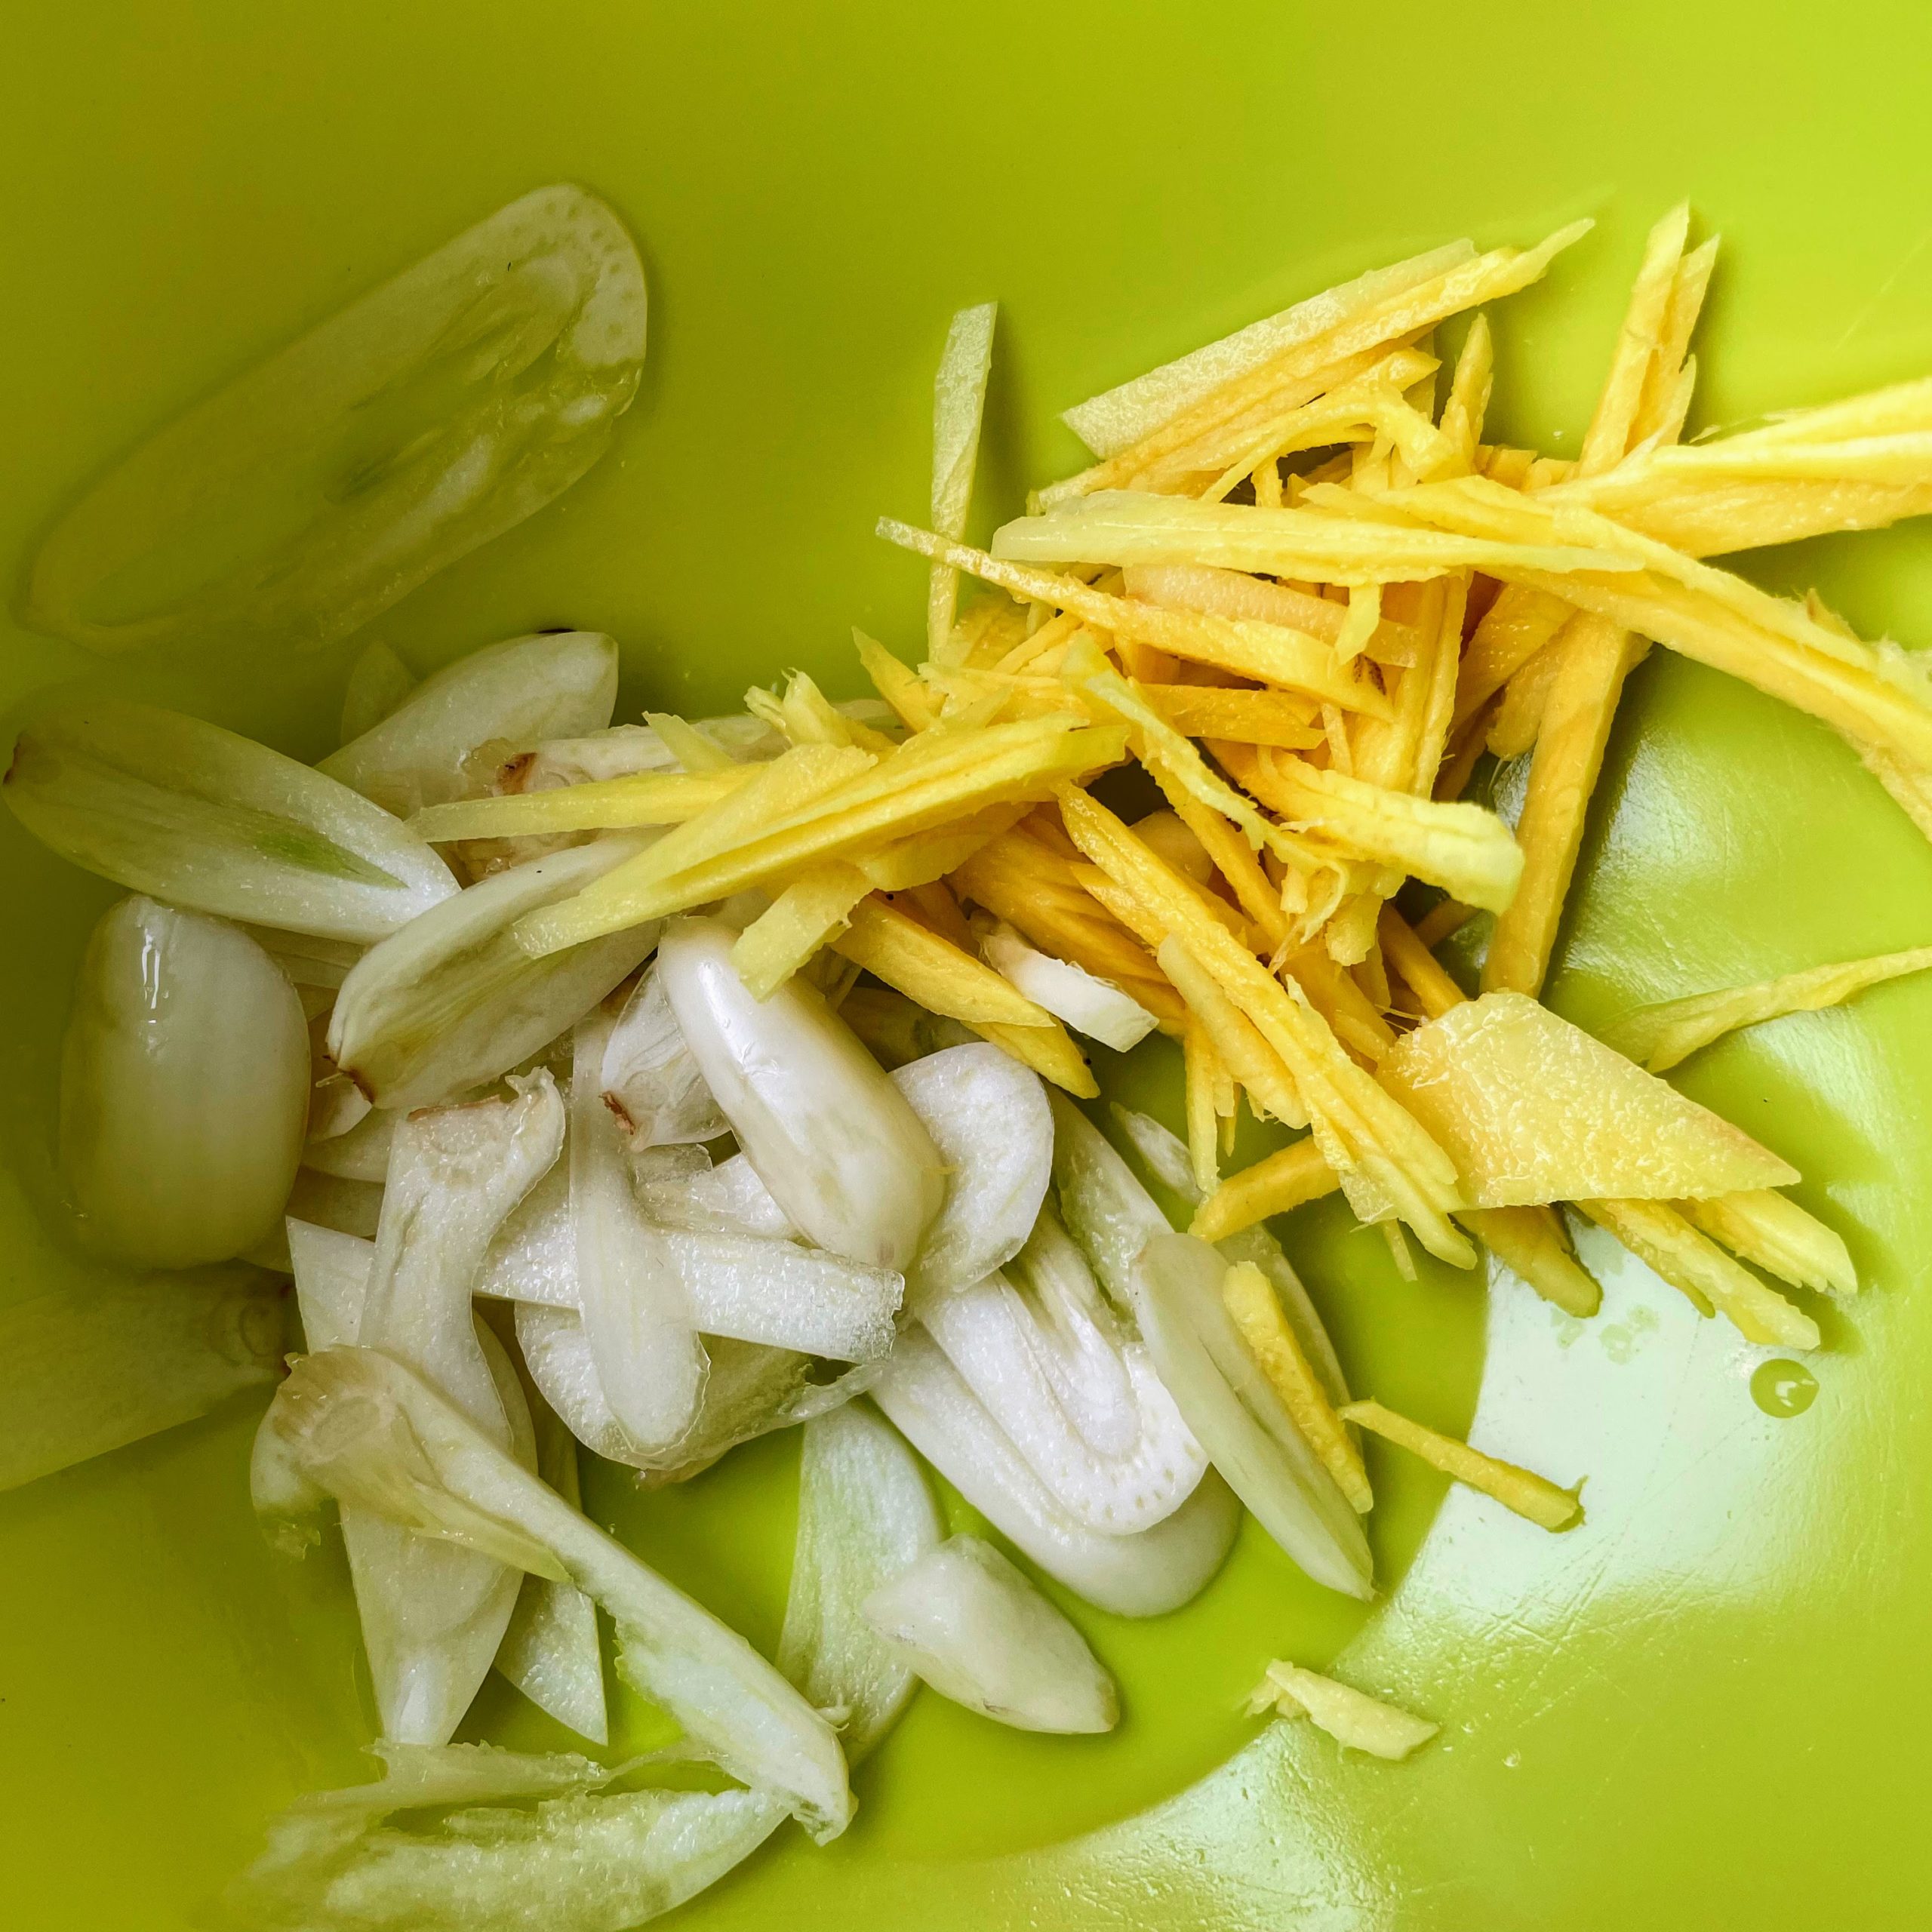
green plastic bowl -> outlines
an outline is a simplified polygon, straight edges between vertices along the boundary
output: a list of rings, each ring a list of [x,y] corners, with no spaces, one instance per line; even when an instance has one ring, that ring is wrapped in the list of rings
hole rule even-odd
[[[11,275],[0,319],[0,553],[16,571],[57,507],[136,435],[306,324],[531,186],[573,178],[609,198],[640,236],[653,279],[651,360],[612,455],[557,505],[414,594],[373,627],[423,670],[487,640],[555,623],[607,629],[625,646],[623,704],[704,712],[790,664],[852,693],[851,623],[912,648],[924,608],[921,568],[871,538],[873,517],[923,506],[930,376],[950,311],[995,296],[1004,305],[981,510],[988,521],[1078,456],[1055,412],[1103,386],[1358,269],[1458,235],[1524,244],[1580,213],[1600,226],[1538,288],[1498,308],[1498,433],[1574,450],[1648,223],[1686,194],[1726,244],[1700,345],[1699,423],[1724,423],[1932,369],[1932,256],[1923,204],[1932,14],[1900,4],[1312,8],[1273,0],[669,4],[72,0],[22,11],[9,33],[0,172]],[[1435,1267],[1404,1284],[1379,1240],[1321,1206],[1281,1224],[1361,1390],[1569,1481],[1586,1477],[1586,1525],[1553,1538],[1371,1446],[1383,1601],[1367,1611],[1315,1589],[1249,1524],[1228,1570],[1195,1605],[1147,1625],[1079,1614],[1126,1700],[1115,1736],[1050,1740],[996,1729],[928,1695],[859,1777],[859,1823],[823,1852],[789,1832],[683,1914],[697,1927],[1556,1932],[1589,1927],[1909,1928],[1932,1921],[1932,1844],[1923,1828],[1930,1466],[1932,985],[1917,980],[1732,1038],[1684,1067],[1681,1081],[1800,1166],[1799,1198],[1846,1233],[1867,1289],[1824,1321],[1816,1401],[1787,1419],[1753,1403],[1757,1351],[1604,1247],[1605,1310],[1589,1325]],[[254,1854],[266,1817],[301,1791],[362,1776],[373,1717],[340,1564],[272,1559],[249,1516],[245,1463],[259,1402],[0,1497],[0,1920],[32,1932],[174,1932]],[[1552,992],[1585,1024],[1644,1000],[1932,939],[1932,853],[1831,734],[1736,685],[1660,651],[1632,681]],[[79,946],[110,891],[57,861],[0,821],[2,1297],[82,1277],[41,1223],[60,1034]],[[776,1440],[669,1493],[592,1478],[591,1509],[759,1642],[774,1638],[788,1566],[795,1446]],[[0,704],[73,680],[183,706],[311,758],[329,748],[349,651],[97,659],[0,621]],[[1915,527],[1752,556],[1761,581],[1820,589],[1867,634],[1932,639],[1932,558]],[[1327,1666],[1441,1721],[1441,1739],[1400,1767],[1344,1754],[1309,1727],[1244,1719],[1238,1701],[1271,1655]],[[565,1742],[499,1685],[464,1734]],[[1152,1051],[1112,1084],[1173,1118],[1174,1066]]]

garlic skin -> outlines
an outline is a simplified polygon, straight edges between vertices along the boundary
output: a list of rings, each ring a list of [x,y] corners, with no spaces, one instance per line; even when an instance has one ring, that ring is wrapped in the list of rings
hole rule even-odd
[[[274,1231],[295,1177],[305,1134],[310,1073],[308,1033],[298,993],[266,950],[233,924],[133,895],[109,909],[94,931],[83,957],[63,1055],[60,1158],[89,1244],[131,1264],[177,1269],[235,1257]]]
[[[871,1266],[903,1273],[946,1197],[945,1164],[924,1125],[854,1034],[812,989],[795,978],[761,1003],[747,989],[729,957],[737,934],[718,919],[681,918],[667,928],[660,944],[658,971],[685,1040],[750,1164],[795,1225],[823,1247]]]

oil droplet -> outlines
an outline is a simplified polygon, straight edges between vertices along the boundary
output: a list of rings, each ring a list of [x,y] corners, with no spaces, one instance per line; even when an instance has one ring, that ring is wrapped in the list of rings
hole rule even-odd
[[[1786,1419],[1797,1416],[1809,1408],[1816,1396],[1818,1386],[1814,1374],[1800,1363],[1789,1359],[1775,1358],[1763,1361],[1752,1374],[1749,1385],[1752,1398],[1761,1411],[1773,1417]]]

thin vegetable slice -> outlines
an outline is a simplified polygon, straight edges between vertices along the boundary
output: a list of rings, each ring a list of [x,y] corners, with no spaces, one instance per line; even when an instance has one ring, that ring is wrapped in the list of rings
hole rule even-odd
[[[498,211],[177,418],[91,486],[45,538],[31,566],[26,611],[30,624],[105,651],[226,633],[321,643],[352,632],[447,565],[523,520],[573,484],[600,457],[635,391],[645,351],[647,306],[644,274],[634,243],[611,209],[577,186],[540,188]]]
[[[661,1704],[729,1774],[782,1800],[817,1838],[835,1836],[849,1820],[852,1804],[837,1743],[826,1722],[738,1635],[668,1583],[503,1453],[454,1407],[392,1358],[367,1349],[341,1349],[304,1358],[272,1404],[266,1426],[284,1461],[278,1495],[290,1506],[302,1502],[301,1484],[377,1510],[420,1534],[463,1542],[488,1530],[537,1574],[565,1574],[611,1614],[617,1627],[620,1669],[641,1693]]]
[[[949,1175],[944,1203],[928,1228],[906,1274],[907,1296],[919,1304],[986,1278],[1017,1254],[1032,1232],[1051,1177],[1054,1129],[1046,1091],[1038,1077],[995,1046],[974,1042],[928,1054],[898,1069],[891,1079],[924,1127]]]
[[[340,717],[340,740],[345,745],[362,736],[392,712],[415,687],[419,679],[394,648],[379,638],[368,643],[352,663],[345,687]]]
[[[848,1763],[857,1766],[896,1721],[916,1687],[913,1671],[875,1632],[860,1609],[876,1590],[903,1575],[940,1544],[940,1518],[917,1460],[897,1432],[864,1404],[853,1404],[805,1423],[801,1438],[798,1526],[784,1624],[777,1654],[780,1667],[817,1709],[843,1709],[839,1734]]]
[[[621,1131],[604,1103],[602,1070],[611,1025],[599,1015],[580,1024],[574,1038],[568,1144],[569,1211],[580,1317],[604,1396],[618,1425],[638,1449],[655,1458],[681,1438],[695,1416],[707,1371],[707,1358],[674,1263],[657,1232],[643,1217],[633,1195]]]
[[[1355,1514],[1240,1338],[1220,1298],[1226,1263],[1213,1249],[1191,1237],[1163,1232],[1148,1239],[1136,1264],[1143,1328],[1156,1367],[1184,1419],[1222,1475],[1278,1545],[1317,1583],[1364,1600],[1372,1594],[1371,1554]]]
[[[1694,1103],[1524,995],[1497,992],[1458,1006],[1401,1038],[1381,1064],[1383,1081],[1454,1156],[1470,1206],[1487,1208],[1592,1198],[1682,1198],[1787,1184],[1798,1177],[1794,1169],[1737,1128]]]
[[[280,1370],[282,1286],[259,1271],[234,1266],[103,1283],[38,1296],[0,1310],[0,1492],[14,1487],[202,1417],[241,1390],[272,1384]]]
[[[1932,946],[1920,948],[1808,969],[1758,984],[1727,989],[1641,1008],[1617,1023],[1606,1034],[1606,1042],[1657,1074],[1666,1071],[1731,1031],[1796,1012],[1817,1011],[1840,1004],[1871,986],[1932,968]]]
[[[365,955],[346,979],[330,1019],[329,1054],[380,1106],[400,1109],[444,1103],[491,1081],[550,1043],[609,993],[648,954],[657,937],[655,927],[636,928],[550,957],[532,958],[513,937],[514,924],[532,908],[550,905],[608,874],[638,850],[635,841],[614,838],[549,855],[479,881]]]
[[[1182,1506],[1151,1529],[1130,1536],[1115,1536],[1088,1529],[1055,1501],[928,1336],[915,1327],[904,1334],[872,1392],[881,1408],[934,1468],[1037,1565],[1095,1606],[1130,1617],[1161,1615],[1197,1595],[1223,1561],[1238,1525],[1239,1509],[1226,1486],[1210,1472]]]
[[[457,884],[440,859],[407,827],[344,785],[265,746],[205,721],[153,707],[97,697],[42,713],[19,734],[5,780],[4,798],[22,824],[63,857],[125,887],[177,906],[295,932],[350,940],[380,940],[455,893]]]
[[[600,1745],[608,1742],[608,1725],[601,1650],[595,1604],[572,1584],[527,1574],[494,1662],[497,1669],[534,1703],[568,1728]],[[582,1509],[575,1441],[567,1428],[526,1377],[525,1393],[534,1429],[537,1474],[572,1508]]]
[[[63,1054],[60,1158],[89,1244],[138,1266],[177,1269],[229,1258],[250,1248],[276,1227],[301,1155],[311,1072],[307,1032],[294,989],[263,949],[234,925],[134,896],[112,907],[95,928],[83,955]]]
[[[1116,1051],[1126,1052],[1157,1027],[1158,1018],[1124,990],[1091,974],[1078,965],[1052,958],[1029,945],[1014,930],[1001,921],[980,936],[980,948],[988,962],[1023,994],[1067,1025]]]
[[[583,736],[608,728],[616,698],[618,663],[615,640],[599,632],[566,632],[520,636],[468,654],[415,686],[383,718],[320,762],[320,769],[401,817],[464,795],[478,787],[469,761],[479,747],[496,740],[516,743]]]
[[[795,1223],[822,1246],[870,1265],[903,1272],[945,1198],[942,1161],[924,1126],[864,1048],[814,990],[794,980],[761,1003],[752,997],[730,962],[734,933],[717,920],[685,920],[666,933],[657,968],[684,1037],[752,1165]]]
[[[951,538],[963,537],[970,507],[992,349],[998,305],[986,303],[958,311],[952,319],[934,386],[933,457],[930,509],[934,529]],[[958,592],[958,573],[935,564],[930,579],[928,602],[928,649],[933,657],[943,662],[953,625]]]
[[[620,1013],[607,1046],[602,1075],[605,1100],[628,1127],[633,1149],[704,1143],[720,1138],[730,1131],[679,1029],[661,977],[654,969],[643,974]]]
[[[1561,1531],[1582,1520],[1583,1508],[1574,1489],[1567,1490],[1534,1472],[1489,1455],[1395,1413],[1375,1401],[1362,1401],[1346,1404],[1340,1412],[1343,1419],[1386,1438],[1455,1479],[1489,1495],[1517,1514],[1551,1531]]]
[[[1269,1663],[1262,1681],[1247,1700],[1251,1715],[1272,1709],[1284,1716],[1305,1716],[1342,1745],[1392,1761],[1404,1758],[1439,1733],[1440,1726],[1327,1677],[1280,1660]]]
[[[949,1540],[866,1597],[863,1610],[867,1622],[923,1680],[942,1694],[998,1722],[1023,1730],[1061,1734],[1102,1732],[1112,1729],[1118,1716],[1118,1688],[1076,1629],[1004,1555],[981,1537],[960,1534]]]
[[[1860,1285],[1855,1266],[1843,1238],[1789,1198],[1772,1190],[1761,1190],[1673,1204],[1693,1224],[1747,1261],[1797,1285],[1838,1295],[1854,1295]]]

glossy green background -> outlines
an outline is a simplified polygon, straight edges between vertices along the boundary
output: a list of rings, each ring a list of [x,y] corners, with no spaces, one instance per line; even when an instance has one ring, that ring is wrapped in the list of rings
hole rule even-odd
[[[345,298],[531,185],[574,177],[608,196],[641,235],[654,283],[651,362],[613,456],[565,500],[378,622],[419,670],[488,639],[552,622],[609,629],[626,646],[624,706],[724,707],[750,676],[798,663],[845,692],[850,623],[914,647],[922,580],[869,535],[872,516],[922,506],[930,371],[952,309],[996,295],[1004,305],[983,507],[988,517],[1077,455],[1054,413],[1101,386],[1360,267],[1459,233],[1523,243],[1580,212],[1601,223],[1542,287],[1499,312],[1499,429],[1561,452],[1581,429],[1644,226],[1684,194],[1727,242],[1706,328],[1699,421],[1724,421],[1932,368],[1924,10],[1913,5],[1319,7],[1263,1],[655,5],[70,0],[14,19],[0,81],[0,203],[11,275],[0,318],[0,562],[11,573],[53,510],[132,436]],[[1607,1270],[1604,1315],[1574,1325],[1509,1284],[1395,1278],[1380,1242],[1316,1208],[1282,1230],[1332,1321],[1355,1386],[1567,1480],[1587,1475],[1588,1525],[1558,1540],[1380,1457],[1377,1533],[1389,1598],[1368,1618],[1312,1589],[1253,1531],[1206,1598],[1155,1625],[1083,1619],[1125,1687],[1128,1721],[1112,1740],[1045,1741],[998,1731],[929,1697],[860,1777],[860,1822],[826,1853],[787,1836],[685,1915],[697,1927],[1441,1928],[1919,1927],[1926,1922],[1924,1591],[1932,1583],[1926,1284],[1932,985],[1909,983],[1731,1041],[1681,1077],[1802,1167],[1801,1198],[1847,1232],[1870,1291],[1827,1324],[1816,1405],[1777,1423],[1749,1402],[1753,1352],[1635,1268]],[[355,1777],[371,1717],[339,1571],[272,1563],[246,1509],[245,1409],[0,1500],[0,1918],[34,1930],[173,1932],[252,1851],[266,1813],[306,1787]],[[1586,1022],[1632,1002],[1932,937],[1932,854],[1826,732],[1661,653],[1633,681],[1555,998]],[[2,823],[0,1297],[20,1297],[75,1271],[35,1220],[65,991],[87,922],[112,894],[29,846]],[[783,1604],[794,1451],[775,1442],[669,1496],[593,1481],[592,1509],[764,1641]],[[79,675],[183,704],[312,756],[330,745],[346,654],[98,663],[0,622],[0,703]],[[1322,1662],[1443,1720],[1443,1740],[1402,1769],[1349,1758],[1302,1726],[1257,1731],[1233,1706],[1269,1654]],[[1780,586],[1816,583],[1869,633],[1932,639],[1932,557],[1911,530],[1764,555],[1751,568]],[[478,1717],[513,1738],[549,1735],[499,1687]],[[1170,1069],[1130,1082],[1165,1107]]]

